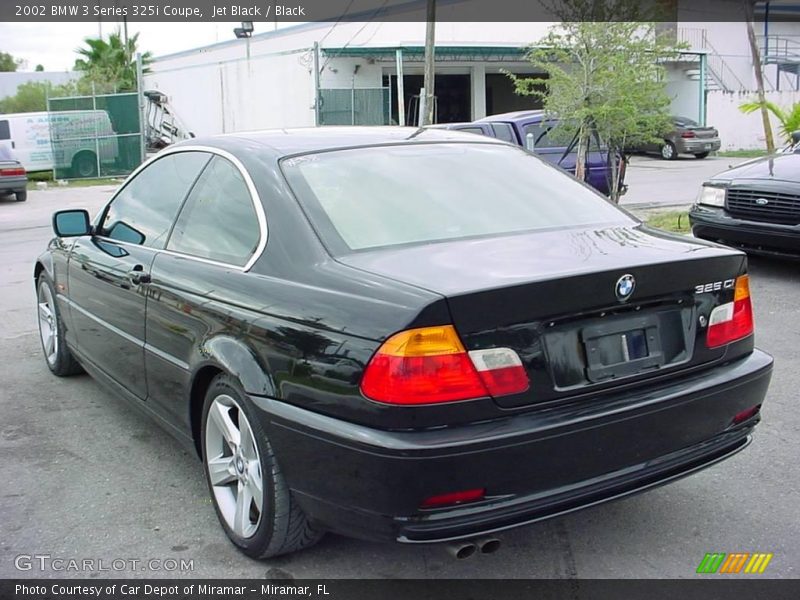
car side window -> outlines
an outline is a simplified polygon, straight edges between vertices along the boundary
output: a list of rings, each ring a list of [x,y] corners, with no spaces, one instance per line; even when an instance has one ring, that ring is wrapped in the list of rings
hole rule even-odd
[[[10,140],[10,129],[8,120],[0,120],[0,140]]]
[[[568,143],[564,141],[556,141],[548,134],[555,126],[555,124],[551,122],[547,123],[539,122],[527,124],[524,128],[525,135],[532,133],[534,137],[535,149],[564,147],[568,145]]]
[[[479,127],[460,127],[456,130],[467,132],[483,135],[485,135],[484,131]]]
[[[501,122],[496,123],[491,123],[492,130],[497,138],[507,142],[516,143],[514,133],[510,124]]]
[[[227,159],[215,156],[202,174],[181,211],[166,249],[173,251],[237,266],[244,266],[256,250],[261,238],[261,233],[256,212],[250,192],[240,171]]]
[[[164,248],[168,235],[179,209],[191,187],[210,158],[209,153],[192,151],[171,154],[157,160],[138,173],[134,179],[120,191],[108,207],[101,224],[100,234],[111,239],[159,249]]]

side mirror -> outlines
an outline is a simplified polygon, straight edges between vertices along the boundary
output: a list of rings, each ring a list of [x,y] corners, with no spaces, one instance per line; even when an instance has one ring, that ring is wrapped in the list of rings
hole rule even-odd
[[[800,131],[794,131],[791,133],[791,137],[793,144],[797,144],[800,143]]]
[[[91,233],[91,224],[89,214],[86,210],[80,209],[59,211],[54,214],[52,222],[54,233],[59,237],[74,237],[88,235]]]

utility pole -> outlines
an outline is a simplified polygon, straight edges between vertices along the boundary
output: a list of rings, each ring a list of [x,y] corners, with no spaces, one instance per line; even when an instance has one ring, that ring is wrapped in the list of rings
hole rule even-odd
[[[748,35],[753,63],[757,89],[757,95],[761,113],[767,148],[767,153],[772,154],[775,150],[775,145],[770,121],[766,103],[761,57],[755,34],[753,23],[754,19],[753,3],[752,0],[743,0]]]
[[[427,0],[426,32],[425,47],[424,82],[424,102],[420,101],[420,109],[424,109],[424,114],[420,114],[420,126],[429,125],[433,123],[433,117],[435,113],[434,65],[435,57],[435,30],[436,8],[435,4],[436,0]]]

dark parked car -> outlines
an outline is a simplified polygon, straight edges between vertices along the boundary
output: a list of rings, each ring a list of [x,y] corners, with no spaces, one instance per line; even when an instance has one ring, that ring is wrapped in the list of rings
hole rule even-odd
[[[528,110],[493,115],[475,122],[475,124],[488,124],[497,138],[515,143],[528,149],[552,164],[560,167],[570,173],[574,173],[577,161],[577,152],[569,146],[571,141],[555,133],[560,121],[548,116],[543,110]],[[586,182],[604,195],[609,195],[612,180],[607,149],[594,146],[588,151],[586,169]],[[618,156],[618,187],[624,194],[625,184],[626,161]]]
[[[683,117],[672,117],[675,128],[664,136],[663,142],[647,144],[632,151],[657,153],[665,160],[675,160],[679,154],[691,154],[700,159],[706,158],[710,152],[719,151],[721,144],[718,131],[714,127],[704,126],[691,119]]]
[[[27,200],[27,184],[28,180],[26,171],[20,162],[16,160],[0,146],[0,196],[13,194],[16,200],[20,202]]]
[[[474,551],[476,537],[638,492],[675,480],[731,456],[749,444],[770,379],[773,359],[755,349],[746,257],[741,252],[648,228],[581,184],[522,149],[488,138],[440,130],[335,127],[229,135],[173,145],[136,171],[92,222],[85,210],[60,211],[54,215],[55,236],[34,267],[42,345],[50,371],[61,377],[85,369],[116,393],[142,408],[202,458],[212,499],[225,533],[247,555],[263,558],[307,547],[326,530],[366,539],[412,543],[461,541],[460,555]]]
[[[553,135],[553,131],[558,125],[558,121],[547,117],[543,110],[521,111],[495,115],[476,122],[439,124],[430,127],[474,133],[496,138],[525,147],[549,162],[572,174],[575,170],[577,155],[574,149],[569,148],[569,141],[560,136]],[[606,151],[595,148],[588,153],[586,182],[601,193],[608,195],[611,185],[610,169],[608,155]],[[626,163],[620,156],[619,164],[619,189],[624,190]]]
[[[800,154],[787,153],[753,160],[721,173],[704,183],[689,216],[693,232],[696,237],[734,246],[750,253],[800,258]]]

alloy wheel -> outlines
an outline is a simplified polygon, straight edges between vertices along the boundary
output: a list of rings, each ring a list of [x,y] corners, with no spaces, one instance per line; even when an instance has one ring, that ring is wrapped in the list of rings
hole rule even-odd
[[[46,281],[42,280],[39,285],[38,294],[38,318],[40,335],[42,346],[47,362],[51,367],[55,365],[57,359],[59,347],[59,331],[54,299],[50,287]]]
[[[214,399],[208,411],[205,430],[206,466],[214,497],[220,513],[230,529],[240,538],[249,538],[256,534],[263,512],[263,483],[260,458],[252,429],[243,411],[234,398],[226,394],[221,394]]]

